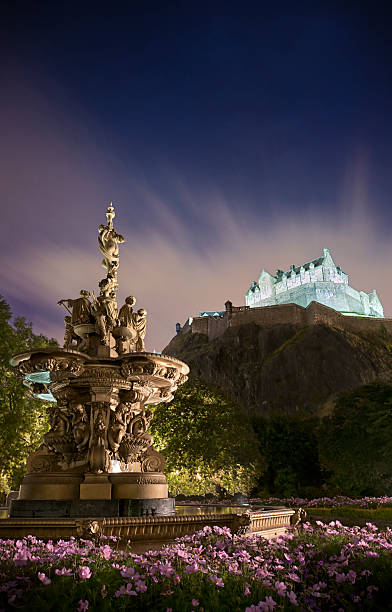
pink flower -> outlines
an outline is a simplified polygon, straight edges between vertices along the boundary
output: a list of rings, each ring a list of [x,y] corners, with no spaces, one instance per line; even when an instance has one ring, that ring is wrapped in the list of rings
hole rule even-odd
[[[104,556],[105,560],[109,560],[111,555],[112,550],[111,550],[110,546],[106,545],[105,545],[102,550],[103,558]]]
[[[212,575],[210,575],[210,579],[215,585],[220,587],[224,587],[224,583],[222,579],[222,578]]]
[[[13,559],[15,567],[16,566],[21,566],[26,565],[27,561],[31,558],[30,552],[25,549],[18,549],[18,552],[14,555]]]
[[[72,574],[72,570],[65,567],[64,567],[60,570],[61,569],[56,569],[55,572],[56,575],[61,576],[71,576]]]
[[[347,574],[347,578],[348,580],[351,584],[355,584],[356,580],[356,576],[357,576],[356,572],[353,570],[349,570]]]
[[[267,596],[264,602],[262,601],[261,601],[256,605],[253,604],[245,609],[245,612],[268,612],[273,610],[276,605],[276,603],[271,596]]]
[[[267,596],[265,600],[265,602],[261,602],[262,604],[264,603],[264,610],[269,611],[273,610],[276,605],[276,603],[271,596]]]
[[[244,594],[245,596],[249,595],[251,591],[250,590],[250,585],[247,583],[245,583],[244,588]]]
[[[279,581],[275,582],[275,589],[277,590],[277,594],[284,597],[286,593],[287,588],[284,582],[280,582]]]
[[[199,606],[199,601],[195,599],[192,599],[192,606],[196,607]]]
[[[136,591],[140,592],[141,593],[146,591],[147,589],[147,587],[144,581],[140,580],[136,582]]]
[[[133,584],[129,583],[125,586],[121,586],[119,590],[115,592],[115,597],[117,598],[123,595],[137,596],[137,592],[136,591],[132,589],[132,585]]]
[[[290,591],[287,596],[291,604],[295,606],[298,606],[297,598],[295,593],[292,591]]]
[[[45,574],[45,573],[38,572],[38,578],[44,585],[48,585],[51,584],[51,579],[48,578]]]
[[[82,579],[88,579],[91,577],[92,573],[89,567],[87,566],[80,566],[78,570],[79,577]]]
[[[77,612],[85,612],[88,610],[89,606],[89,604],[88,600],[79,600],[79,606],[77,610],[79,611]]]

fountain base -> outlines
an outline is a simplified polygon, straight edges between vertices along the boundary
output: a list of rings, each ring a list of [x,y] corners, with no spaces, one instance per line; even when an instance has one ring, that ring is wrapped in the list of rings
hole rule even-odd
[[[105,473],[101,474],[87,473],[83,476],[66,473],[34,473],[26,475],[20,488],[19,499],[13,501],[10,511],[11,518],[21,517],[94,517],[167,516],[174,515],[175,502],[173,498],[168,498],[168,488],[164,474],[160,473],[123,472],[121,473]]]
[[[10,518],[58,518],[115,517],[174,516],[175,510],[175,502],[174,498],[153,498],[151,499],[115,499],[61,500],[13,500],[11,504],[10,513]]]

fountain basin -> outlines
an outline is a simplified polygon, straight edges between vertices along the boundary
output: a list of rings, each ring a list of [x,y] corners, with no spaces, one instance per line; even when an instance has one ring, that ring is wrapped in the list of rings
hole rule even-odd
[[[65,539],[72,536],[88,538],[97,537],[101,535],[118,537],[120,541],[120,547],[130,546],[131,551],[138,552],[157,549],[167,544],[173,543],[176,538],[191,535],[207,526],[228,527],[234,535],[260,535],[267,538],[272,538],[285,534],[290,527],[290,521],[295,511],[284,507],[276,507],[264,510],[239,513],[221,514],[209,514],[174,516],[144,517],[101,517],[71,518],[10,518],[0,520],[0,539],[22,538],[32,534],[40,539],[47,540]]]

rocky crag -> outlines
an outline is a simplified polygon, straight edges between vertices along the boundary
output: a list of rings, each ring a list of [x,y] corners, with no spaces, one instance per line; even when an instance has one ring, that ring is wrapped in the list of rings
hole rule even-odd
[[[164,354],[176,357],[186,362],[191,368],[190,376],[211,384],[245,408],[251,414],[270,416],[276,414],[288,414],[300,411],[321,415],[329,411],[337,394],[376,381],[392,383],[392,336],[382,324],[371,331],[354,332],[323,324],[303,325],[290,322],[266,327],[253,322],[226,328],[225,332],[212,340],[203,334],[190,332],[176,335],[164,350]]]

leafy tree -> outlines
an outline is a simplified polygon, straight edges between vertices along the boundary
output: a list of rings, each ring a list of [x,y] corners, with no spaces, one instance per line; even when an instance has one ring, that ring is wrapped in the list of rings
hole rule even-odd
[[[372,384],[359,388],[352,392],[341,394],[337,400],[332,414],[324,419],[319,432],[319,448],[321,464],[331,473],[331,480],[342,493],[353,496],[372,495],[379,496],[392,494],[392,385]]]
[[[43,401],[26,397],[26,389],[21,380],[15,375],[9,363],[11,356],[32,348],[38,348],[50,345],[55,347],[58,343],[53,339],[49,340],[45,336],[33,334],[32,324],[27,322],[23,317],[15,318],[12,325],[10,321],[12,316],[10,308],[6,301],[0,295],[0,495],[2,499],[10,490],[18,487],[23,477],[25,461],[28,455],[36,449],[42,436],[49,429]]]
[[[172,493],[199,494],[212,493],[224,489],[231,494],[236,491],[249,492],[254,485],[261,469],[262,462],[257,443],[251,424],[239,408],[225,398],[214,389],[199,381],[191,381],[179,388],[173,401],[168,404],[162,404],[156,407],[151,429],[157,447],[167,458],[167,477]]]
[[[258,436],[260,447],[265,457],[266,465],[266,471],[259,484],[264,493],[278,495],[286,497],[293,495],[312,493],[312,489],[317,490],[321,483],[321,473],[319,464],[316,433],[319,422],[318,418],[300,415],[275,416],[268,419],[259,417],[254,419],[254,428]]]

